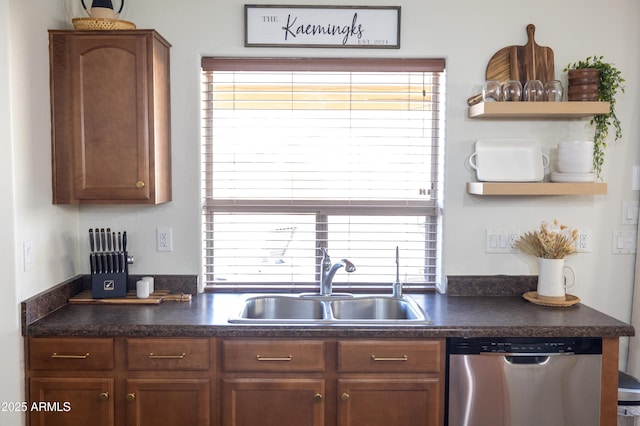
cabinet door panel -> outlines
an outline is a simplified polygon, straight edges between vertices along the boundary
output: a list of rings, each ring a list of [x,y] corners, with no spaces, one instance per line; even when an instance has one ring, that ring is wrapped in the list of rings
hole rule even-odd
[[[50,30],[50,52],[52,131],[53,204],[156,204],[171,201],[170,81],[169,56],[170,44],[153,30],[78,31]]]
[[[127,424],[133,426],[182,426],[186,425],[195,426],[210,426],[210,381],[198,379],[131,379],[126,381],[127,419]]]
[[[434,426],[439,425],[440,389],[439,379],[338,379],[338,426],[359,426],[363,425],[372,426]]]
[[[114,425],[113,378],[93,379],[83,378],[30,378],[30,390],[29,413],[31,426],[86,425],[105,426]]]
[[[324,381],[320,379],[302,379],[238,378],[223,380],[223,394],[222,417],[224,426],[324,426]]]
[[[75,192],[78,199],[101,199],[113,197],[149,199],[149,140],[147,95],[148,97],[146,47],[147,41],[146,37],[112,36],[108,43],[92,37],[82,37],[72,38],[71,56],[79,63],[72,67],[72,92],[73,104],[78,110],[73,116],[73,126],[78,142],[74,147]],[[146,183],[140,188],[135,187],[138,181]]]

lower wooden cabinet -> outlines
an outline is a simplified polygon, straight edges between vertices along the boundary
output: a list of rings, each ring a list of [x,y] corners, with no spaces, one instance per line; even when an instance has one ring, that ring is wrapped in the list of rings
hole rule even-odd
[[[325,388],[323,379],[267,378],[236,378],[234,379],[223,379],[222,386],[222,426],[243,426],[266,425],[291,426],[325,426],[325,409],[324,400]]]
[[[90,378],[40,377],[29,379],[29,393],[28,412],[30,416],[30,424],[34,426],[81,425],[109,426],[114,424],[114,382],[112,378]]]
[[[339,400],[337,407],[338,426],[389,426],[393,425],[412,426],[440,425],[440,394],[442,385],[438,378],[408,379],[401,379],[363,378],[361,379],[339,379],[337,388]]]
[[[29,405],[40,402],[48,405],[48,410],[28,412],[28,426],[80,425],[169,426],[243,426],[266,425],[289,426],[391,426],[398,425],[442,426],[444,410],[444,339],[415,340],[379,339],[137,338],[32,338],[25,339],[27,397]]]
[[[116,425],[135,426],[215,426],[216,407],[213,400],[216,384],[215,339],[175,338],[158,339],[154,338],[131,339],[123,338],[27,338],[25,344],[28,405],[43,404],[43,410],[28,410],[28,425],[35,426],[81,425],[110,426]]]
[[[186,425],[195,426],[207,426],[211,425],[210,410],[210,394],[211,384],[209,380],[187,379],[132,379],[126,381],[126,403],[127,425],[144,426],[182,426]]]
[[[221,342],[222,371],[221,404],[223,426],[274,425],[297,426],[301,425],[376,426],[438,426],[443,424],[444,406],[444,341],[439,339],[425,341],[345,339],[334,340],[226,339]]]
[[[445,361],[444,342],[439,340],[355,340],[338,340],[337,346],[338,385],[337,422],[338,426],[355,426],[359,425],[376,426],[434,426],[443,424],[444,410],[444,381]]]
[[[211,426],[215,411],[215,406],[212,402],[215,386],[215,341],[205,338],[128,338],[117,341],[117,354],[125,353],[121,376],[125,386],[119,388],[118,401],[126,408],[118,411],[120,423],[132,426],[185,426]],[[126,420],[122,420],[124,410]]]

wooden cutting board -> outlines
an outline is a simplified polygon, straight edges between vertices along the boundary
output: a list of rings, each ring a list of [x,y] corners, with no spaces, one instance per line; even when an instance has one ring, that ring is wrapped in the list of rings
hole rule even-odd
[[[136,293],[132,291],[128,292],[125,297],[113,298],[94,299],[91,290],[85,290],[70,298],[68,302],[71,304],[121,304],[156,305],[161,303],[164,301],[174,301],[187,302],[191,301],[193,295],[184,293],[176,294],[171,294],[165,290],[159,290],[150,295],[149,298],[143,299],[137,298]]]
[[[540,46],[535,42],[535,25],[529,24],[526,28],[528,39],[527,44],[520,46],[512,45],[501,49],[493,55],[488,64],[485,75],[487,80],[497,80],[503,82],[509,79],[519,80],[524,85],[529,80],[539,79],[544,83],[555,79],[554,74],[554,54],[552,48]]]
[[[540,46],[535,42],[535,25],[529,24],[526,28],[528,39],[528,43],[522,46],[514,45],[505,47],[496,52],[491,58],[488,63],[485,74],[486,80],[496,80],[502,83],[508,80],[519,80],[524,87],[525,83],[529,80],[541,80],[543,84],[550,80],[554,80],[554,54],[552,48]],[[472,105],[482,100],[482,94],[473,96],[468,99],[468,104]]]

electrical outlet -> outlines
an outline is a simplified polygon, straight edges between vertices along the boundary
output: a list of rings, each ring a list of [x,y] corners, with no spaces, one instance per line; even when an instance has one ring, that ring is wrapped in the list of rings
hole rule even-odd
[[[157,228],[157,251],[173,251],[172,238],[172,228],[166,227],[161,228]]]
[[[517,233],[512,232],[508,234],[508,244],[510,252],[514,253],[518,251],[516,247],[516,243],[519,237],[519,232]]]
[[[578,237],[575,242],[575,246],[576,252],[581,253],[587,253],[592,251],[591,240],[591,230],[578,230]]]

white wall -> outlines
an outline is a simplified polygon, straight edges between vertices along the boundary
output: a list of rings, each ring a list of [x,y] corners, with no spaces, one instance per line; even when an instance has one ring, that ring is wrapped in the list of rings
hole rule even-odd
[[[78,257],[78,208],[58,207],[51,205],[51,173],[48,56],[47,29],[61,25],[60,5],[55,1],[42,0],[28,4],[18,0],[0,0],[0,185],[3,205],[0,209],[0,268],[2,272],[3,296],[0,300],[0,345],[2,352],[0,367],[3,382],[0,386],[0,402],[24,401],[23,363],[23,345],[20,330],[20,301],[40,292],[61,281],[80,272],[76,261]],[[22,251],[23,241],[31,241],[35,262],[33,270],[24,271]],[[18,425],[23,417],[20,412],[0,412],[0,424]]]
[[[3,272],[2,286],[4,297],[0,298],[0,344],[7,350],[3,352],[1,366],[4,385],[0,386],[0,401],[23,400],[23,389],[20,371],[21,365],[21,339],[18,331],[19,321],[17,305],[14,264],[14,225],[15,221],[14,206],[13,150],[11,140],[11,110],[10,95],[9,42],[9,7],[8,0],[0,0],[0,135],[0,192],[3,198],[3,206],[0,210],[0,233],[5,237],[0,240],[0,268]],[[19,415],[2,413],[0,417],[0,423],[4,424],[5,419],[11,419],[14,424],[18,424]]]
[[[87,229],[98,226],[126,229],[130,235],[130,252],[137,258],[132,273],[200,273],[199,112],[199,64],[201,55],[238,56],[280,56],[445,57],[447,62],[447,110],[444,274],[536,274],[534,266],[525,258],[514,255],[489,255],[484,253],[484,233],[486,228],[532,230],[544,220],[557,219],[576,228],[592,230],[593,251],[569,259],[579,274],[579,285],[573,292],[587,304],[624,321],[630,320],[634,256],[611,254],[611,234],[614,229],[632,230],[636,227],[620,224],[622,202],[638,200],[638,193],[631,190],[631,167],[640,163],[638,104],[640,5],[636,0],[611,0],[604,7],[602,1],[584,0],[514,2],[507,0],[425,2],[421,0],[357,0],[348,4],[402,5],[402,47],[398,50],[370,50],[243,48],[243,0],[136,0],[128,3],[127,17],[141,28],[154,28],[171,42],[173,175],[174,201],[163,206],[139,207],[87,206],[79,207],[51,206],[51,173],[47,28],[66,28],[58,0],[0,0],[0,93],[10,93],[10,97],[0,96],[0,176],[4,205],[0,212],[3,234],[0,240],[0,259],[7,297],[0,300],[0,345],[11,350],[7,360],[0,364],[11,380],[0,385],[0,401],[21,399],[20,380],[16,372],[22,369],[19,345],[18,302],[74,274],[86,272]],[[536,42],[554,49],[557,77],[566,64],[597,53],[616,64],[627,80],[626,93],[618,98],[618,114],[623,123],[624,140],[608,147],[604,172],[610,190],[606,196],[485,198],[465,194],[465,182],[474,177],[463,165],[476,139],[491,137],[529,137],[541,140],[546,151],[563,139],[590,139],[592,133],[587,121],[487,121],[466,119],[466,100],[474,86],[483,80],[485,67],[492,54],[503,46],[526,43],[525,26],[530,23],[536,24]],[[155,252],[155,228],[159,226],[173,227],[174,252]],[[22,241],[31,239],[36,257],[35,270],[22,271]],[[332,0],[297,0],[291,4],[337,4]]]

